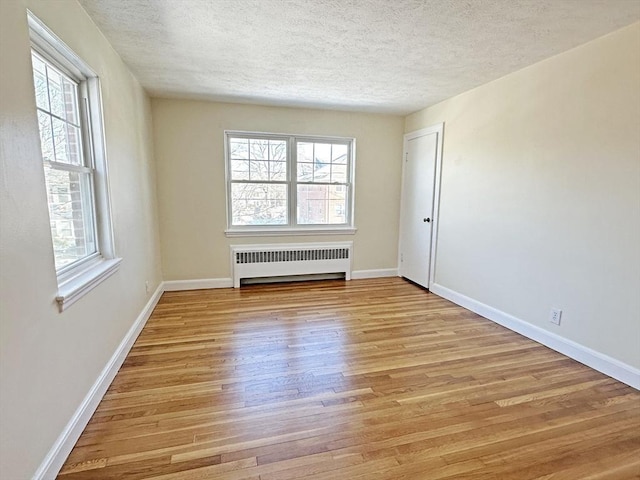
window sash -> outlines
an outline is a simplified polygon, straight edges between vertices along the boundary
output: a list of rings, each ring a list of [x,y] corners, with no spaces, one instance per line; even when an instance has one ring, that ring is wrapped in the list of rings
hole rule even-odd
[[[339,137],[323,137],[225,131],[225,160],[227,183],[227,206],[228,226],[229,230],[238,231],[252,229],[287,229],[332,228],[353,227],[353,176],[355,139]],[[286,163],[287,167],[286,180],[258,180],[234,178],[233,160],[238,161],[238,157],[232,157],[232,142],[239,139],[244,140],[261,140],[286,141]],[[254,184],[287,185],[287,223],[258,224],[234,223],[234,211],[235,201],[232,193],[236,184]],[[299,143],[308,143],[333,146],[344,146],[346,157],[344,163],[339,164],[345,166],[344,181],[332,181],[316,180],[310,181],[298,180],[298,162],[297,152]],[[301,222],[299,217],[298,190],[299,186],[329,187],[342,187],[344,191],[343,204],[340,215],[344,217],[344,222]],[[333,157],[329,163],[333,164]],[[329,179],[333,178],[330,172]]]
[[[95,224],[95,209],[91,208],[93,203],[93,179],[91,173],[67,169],[60,169],[48,166],[45,170],[45,175],[47,186],[49,215],[51,224],[51,233],[57,272],[60,275],[72,269],[87,258],[99,254]],[[67,173],[68,184],[58,182],[58,186],[69,187],[67,191],[62,195],[51,190],[52,184],[56,176],[64,178]],[[59,222],[69,223],[72,232],[72,236],[59,234],[56,227]],[[64,201],[59,199],[64,194]],[[74,183],[76,187],[75,192],[73,188]],[[53,197],[58,196],[57,201]]]

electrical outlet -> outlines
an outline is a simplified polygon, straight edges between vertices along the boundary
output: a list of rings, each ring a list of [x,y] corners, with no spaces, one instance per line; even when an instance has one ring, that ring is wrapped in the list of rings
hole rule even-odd
[[[146,293],[149,293],[150,288],[149,285],[149,281],[145,281],[145,287]]]
[[[560,325],[561,322],[562,310],[553,308],[550,313],[549,320],[552,324]]]

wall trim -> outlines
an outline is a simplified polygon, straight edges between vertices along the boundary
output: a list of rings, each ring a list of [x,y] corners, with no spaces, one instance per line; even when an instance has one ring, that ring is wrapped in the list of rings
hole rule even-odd
[[[173,291],[194,290],[205,289],[228,288],[233,288],[233,278],[211,278],[209,279],[176,280],[164,281],[164,291]]]
[[[398,268],[393,268],[391,269],[378,269],[362,270],[358,270],[352,271],[351,278],[354,279],[364,279],[375,278],[390,277],[394,277],[398,276]]]
[[[75,444],[84,430],[124,361],[135,341],[145,325],[164,291],[164,283],[161,282],[118,346],[110,359],[62,432],[56,440],[43,461],[33,476],[33,480],[42,480],[55,479]]]
[[[640,391],[640,371],[634,367],[590,348],[529,323],[434,282],[430,288],[431,292],[522,335],[615,379],[620,381]]]

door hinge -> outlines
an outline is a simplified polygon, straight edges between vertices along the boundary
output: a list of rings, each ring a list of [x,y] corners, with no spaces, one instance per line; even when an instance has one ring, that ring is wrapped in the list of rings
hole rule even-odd
[[[400,261],[403,262],[403,254],[401,253],[400,257]]]
[[[408,160],[408,152],[405,152],[405,162],[409,161]]]

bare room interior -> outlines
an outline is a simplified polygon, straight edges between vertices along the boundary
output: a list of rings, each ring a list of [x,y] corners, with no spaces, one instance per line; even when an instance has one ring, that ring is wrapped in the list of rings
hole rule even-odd
[[[310,480],[357,479],[639,479],[640,471],[640,0],[0,0],[0,479]]]

